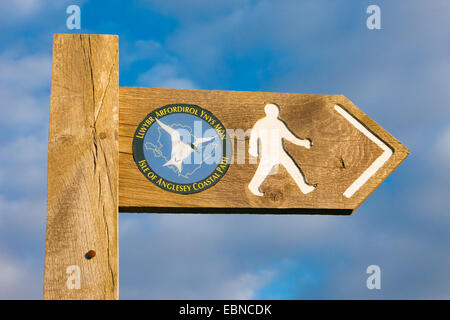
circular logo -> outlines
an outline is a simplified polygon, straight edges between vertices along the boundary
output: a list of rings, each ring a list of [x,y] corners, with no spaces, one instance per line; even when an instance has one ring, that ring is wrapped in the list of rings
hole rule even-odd
[[[196,105],[184,104],[170,104],[157,109],[147,115],[137,128],[133,140],[133,153],[134,159],[139,169],[145,177],[157,186],[168,191],[183,194],[190,194],[200,192],[214,186],[227,172],[231,159],[232,147],[224,126],[212,113]]]

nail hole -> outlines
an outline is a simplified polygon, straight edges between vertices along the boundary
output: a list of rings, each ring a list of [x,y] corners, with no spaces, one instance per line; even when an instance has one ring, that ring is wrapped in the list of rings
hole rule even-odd
[[[345,163],[342,157],[340,159],[342,167],[343,168],[345,169],[346,168]]]

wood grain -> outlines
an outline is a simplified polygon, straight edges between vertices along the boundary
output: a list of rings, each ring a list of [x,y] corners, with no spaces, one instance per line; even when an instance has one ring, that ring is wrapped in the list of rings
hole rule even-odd
[[[44,299],[118,299],[118,293],[118,41],[118,37],[109,35],[59,35],[54,36],[53,51],[48,156],[48,196],[46,248],[44,286]],[[69,276],[65,270],[72,265],[79,266],[81,270],[81,289],[68,289],[66,282]],[[95,250],[96,256],[89,260],[84,257],[89,250]]]
[[[125,212],[173,212],[228,213],[267,213],[350,214],[383,182],[408,155],[408,149],[356,107],[343,95],[315,95],[257,92],[190,90],[120,87],[119,160],[120,165],[119,180],[119,210]],[[246,163],[237,165],[236,152],[227,174],[215,186],[199,193],[190,195],[175,194],[161,189],[150,182],[142,175],[133,159],[132,150],[133,136],[138,125],[152,110],[168,104],[179,103],[195,104],[212,112],[224,125],[227,129],[251,129],[257,120],[265,116],[264,105],[269,102],[277,103],[280,107],[280,119],[284,121],[292,132],[301,138],[310,138],[315,145],[309,150],[285,142],[285,148],[303,171],[309,183],[318,183],[318,189],[306,195],[302,194],[284,168],[280,166],[277,173],[268,177],[260,188],[267,196],[257,197],[249,192],[247,185],[255,172],[257,165],[248,162],[248,136],[244,138]],[[340,105],[394,150],[394,154],[382,168],[351,198],[344,197],[343,193],[383,151],[333,109],[336,104]],[[234,139],[235,148],[238,142]]]

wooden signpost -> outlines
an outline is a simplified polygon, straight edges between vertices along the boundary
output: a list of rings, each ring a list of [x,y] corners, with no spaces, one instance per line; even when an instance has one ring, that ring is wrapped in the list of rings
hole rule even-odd
[[[54,36],[49,139],[47,237],[44,288],[44,299],[118,299],[118,212],[317,214],[347,215],[352,213],[397,167],[408,156],[409,150],[342,95],[323,95],[118,87],[118,37],[109,35],[71,35]]]

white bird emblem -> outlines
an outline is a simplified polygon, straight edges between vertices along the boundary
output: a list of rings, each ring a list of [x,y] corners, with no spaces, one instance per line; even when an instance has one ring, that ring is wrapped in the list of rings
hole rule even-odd
[[[215,138],[216,137],[212,137],[200,138],[194,137],[195,139],[192,144],[188,144],[181,141],[181,137],[179,132],[157,119],[156,118],[157,123],[170,135],[172,144],[171,158],[162,166],[174,165],[180,173],[182,170],[182,161],[189,156],[192,152],[196,150],[198,146]]]

